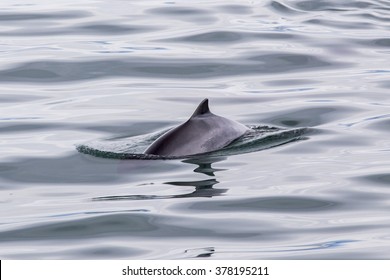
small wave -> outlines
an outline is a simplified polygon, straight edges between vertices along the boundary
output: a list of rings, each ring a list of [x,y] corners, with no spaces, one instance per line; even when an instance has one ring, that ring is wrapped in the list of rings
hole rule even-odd
[[[286,129],[277,127],[261,126],[252,125],[248,126],[251,130],[227,146],[219,150],[207,153],[182,157],[153,155],[143,153],[150,144],[168,130],[164,130],[154,133],[129,137],[127,136],[98,140],[93,141],[80,145],[76,147],[79,152],[97,157],[117,159],[138,159],[142,160],[165,159],[177,159],[198,157],[202,155],[213,156],[228,156],[253,152],[271,148],[295,141],[307,139],[305,135],[308,131],[308,128]]]

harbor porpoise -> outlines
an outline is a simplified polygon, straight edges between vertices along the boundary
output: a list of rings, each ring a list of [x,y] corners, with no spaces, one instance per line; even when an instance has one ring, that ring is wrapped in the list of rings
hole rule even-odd
[[[210,112],[208,104],[208,99],[204,99],[198,106],[196,110],[188,120],[182,124],[168,131],[157,139],[145,150],[144,154],[149,154],[165,156],[184,156],[204,153],[214,151],[223,148],[247,132],[250,129],[244,125],[237,122],[214,114]]]

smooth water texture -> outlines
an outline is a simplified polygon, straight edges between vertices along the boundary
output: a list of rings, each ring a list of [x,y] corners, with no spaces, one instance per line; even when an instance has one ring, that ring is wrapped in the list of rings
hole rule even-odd
[[[390,259],[390,2],[385,0],[333,1],[280,0],[276,1],[123,1],[116,0],[49,1],[4,1],[0,3],[0,216],[0,259],[180,259],[203,258],[226,259]],[[240,140],[228,148],[206,155],[177,159],[150,159],[137,156],[149,143],[164,131],[185,121],[203,98],[210,98],[210,109],[217,114],[256,128],[260,133]]]

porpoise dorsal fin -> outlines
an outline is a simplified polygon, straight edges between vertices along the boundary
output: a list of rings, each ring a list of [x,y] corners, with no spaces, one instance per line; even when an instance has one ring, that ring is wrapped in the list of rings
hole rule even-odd
[[[210,113],[208,102],[208,99],[206,98],[200,103],[192,115],[191,118],[204,114]]]

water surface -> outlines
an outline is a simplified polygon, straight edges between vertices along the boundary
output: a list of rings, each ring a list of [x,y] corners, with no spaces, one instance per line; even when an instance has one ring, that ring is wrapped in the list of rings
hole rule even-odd
[[[4,259],[178,259],[204,258],[225,259],[390,259],[390,136],[390,67],[390,3],[380,0],[348,1],[199,1],[195,4],[187,1],[17,1],[4,0],[0,5],[0,114],[0,257]],[[239,145],[232,149],[198,157],[164,160],[132,159],[115,156],[129,146],[137,152],[142,148],[141,142],[186,120],[200,101],[209,97],[212,112],[248,125],[278,129],[251,145]],[[76,147],[93,143],[98,151],[114,152],[114,156],[79,152]],[[282,131],[299,133],[280,136]]]

